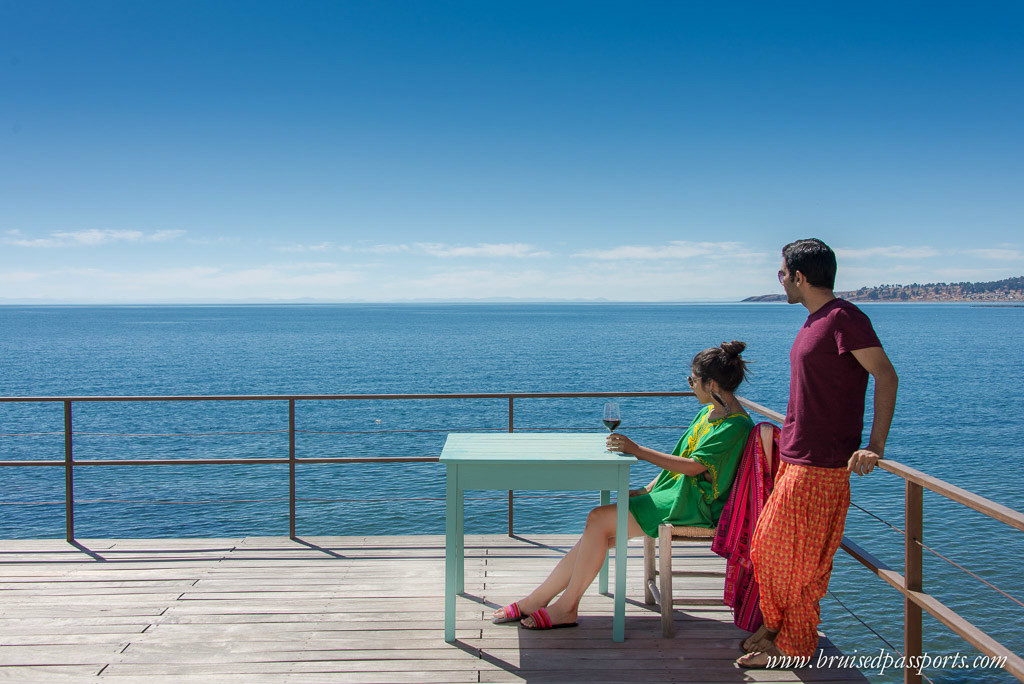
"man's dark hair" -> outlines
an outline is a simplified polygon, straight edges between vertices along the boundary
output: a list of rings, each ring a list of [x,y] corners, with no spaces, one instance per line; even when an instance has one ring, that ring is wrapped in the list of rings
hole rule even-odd
[[[783,248],[782,253],[787,270],[791,279],[797,271],[801,272],[811,286],[832,290],[834,286],[837,269],[836,257],[831,248],[819,239],[801,239],[788,244]]]

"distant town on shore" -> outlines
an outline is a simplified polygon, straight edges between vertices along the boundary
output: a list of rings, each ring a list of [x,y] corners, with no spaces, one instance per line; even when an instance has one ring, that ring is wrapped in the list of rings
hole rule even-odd
[[[1024,303],[1024,276],[995,281],[975,283],[964,282],[954,283],[936,283],[903,285],[899,284],[885,284],[873,287],[865,287],[851,291],[836,291],[836,295],[850,301],[944,302],[1005,302]],[[785,301],[785,294],[772,294],[748,297],[743,302],[774,302]]]

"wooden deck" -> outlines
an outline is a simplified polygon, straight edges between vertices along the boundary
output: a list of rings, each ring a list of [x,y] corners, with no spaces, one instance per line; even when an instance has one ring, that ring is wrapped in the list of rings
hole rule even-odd
[[[866,681],[857,670],[744,671],[733,665],[743,633],[732,625],[730,613],[720,605],[722,577],[676,578],[677,593],[691,597],[695,603],[677,608],[675,639],[662,639],[658,613],[643,604],[640,542],[630,544],[625,643],[611,642],[612,600],[596,592],[596,582],[582,602],[580,628],[543,633],[489,623],[492,608],[519,597],[543,578],[574,539],[564,534],[519,538],[497,535],[466,537],[466,595],[458,600],[457,643],[443,641],[444,539],[438,536],[193,539],[82,540],[77,546],[56,540],[0,540],[0,682],[262,683],[267,682],[725,682]],[[701,544],[676,549],[677,562],[710,573],[724,570],[724,562]]]

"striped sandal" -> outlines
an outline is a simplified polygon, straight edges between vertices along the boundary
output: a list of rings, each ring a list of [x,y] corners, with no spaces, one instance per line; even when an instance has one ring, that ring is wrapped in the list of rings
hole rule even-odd
[[[501,624],[511,622],[519,621],[526,617],[522,612],[517,602],[514,602],[501,608],[502,614],[503,615],[492,617],[492,622],[495,624]]]
[[[553,629],[574,627],[578,626],[578,622],[554,624],[545,608],[541,608],[530,614],[536,625],[532,627],[522,623],[519,626],[524,629],[535,630],[546,630]]]

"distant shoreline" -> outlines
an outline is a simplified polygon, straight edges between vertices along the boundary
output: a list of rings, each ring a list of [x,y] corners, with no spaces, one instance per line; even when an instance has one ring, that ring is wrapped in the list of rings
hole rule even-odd
[[[835,292],[836,296],[853,302],[920,303],[968,303],[980,306],[997,306],[1001,305],[1013,307],[1017,306],[1024,307],[1024,291],[1016,296],[998,297],[956,298],[938,297],[915,297],[906,299],[895,297],[879,297],[873,298],[859,295],[857,291],[851,292]],[[748,297],[740,301],[744,303],[779,303],[787,301],[785,295],[777,295],[773,294]]]
[[[923,284],[914,283],[909,285],[895,284],[887,284],[871,287],[863,287],[857,290],[836,292],[837,296],[850,301],[859,302],[948,302],[975,303],[1015,303],[1024,302],[1024,276],[988,282],[931,283]],[[784,294],[771,294],[745,298],[743,302],[780,302],[786,299]]]

